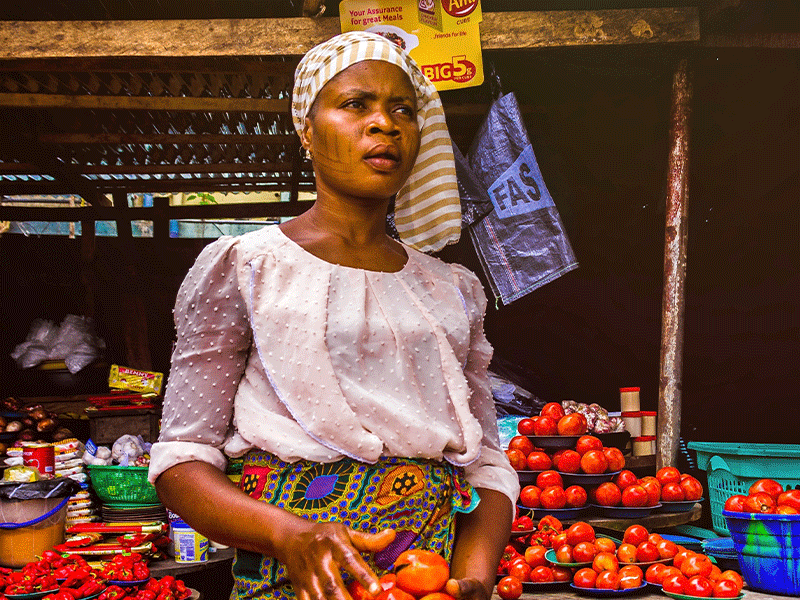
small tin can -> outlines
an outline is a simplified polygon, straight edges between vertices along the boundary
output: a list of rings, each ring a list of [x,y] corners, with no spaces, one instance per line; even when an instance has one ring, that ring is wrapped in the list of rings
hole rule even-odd
[[[36,468],[42,477],[47,479],[55,477],[55,466],[54,449],[52,445],[48,444],[43,444],[36,443],[32,444],[27,444],[23,446],[23,465]]]

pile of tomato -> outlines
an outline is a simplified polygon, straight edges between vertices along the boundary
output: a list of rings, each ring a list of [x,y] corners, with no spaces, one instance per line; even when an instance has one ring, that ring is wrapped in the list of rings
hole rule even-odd
[[[703,496],[703,486],[698,479],[687,473],[682,473],[675,467],[663,467],[657,471],[655,476],[646,476],[639,479],[631,470],[621,470],[611,481],[602,483],[591,490],[591,497],[595,504],[612,507],[614,506],[639,507],[655,506],[661,502],[699,501]]]
[[[731,512],[759,513],[770,514],[783,514],[787,515],[800,514],[800,489],[785,488],[778,482],[768,478],[764,478],[751,483],[747,495],[739,494],[730,496],[725,502],[724,509]]]
[[[741,593],[744,583],[740,574],[732,570],[721,571],[706,555],[689,550],[679,545],[679,551],[675,556],[671,564],[654,564],[649,566],[645,574],[646,581],[662,586],[663,591],[667,592],[701,598],[736,598]]]

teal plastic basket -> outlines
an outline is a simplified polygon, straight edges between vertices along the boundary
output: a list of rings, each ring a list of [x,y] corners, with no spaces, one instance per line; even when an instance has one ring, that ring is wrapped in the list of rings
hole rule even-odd
[[[750,485],[755,481],[762,478],[770,478],[780,483],[786,488],[800,488],[800,445],[788,444],[755,444],[708,442],[688,442],[688,449],[696,451],[698,466],[707,472],[708,489],[713,529],[721,535],[730,536],[726,521],[722,513],[726,500],[731,496],[737,494],[747,495]]]

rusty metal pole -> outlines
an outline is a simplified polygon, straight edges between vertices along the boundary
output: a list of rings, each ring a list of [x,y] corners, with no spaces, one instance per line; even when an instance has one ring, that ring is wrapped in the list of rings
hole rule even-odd
[[[681,419],[682,362],[683,354],[685,301],[684,294],[686,269],[689,148],[690,119],[692,94],[691,67],[688,58],[679,62],[673,77],[669,140],[668,183],[667,190],[664,259],[664,280],[662,302],[662,320],[658,411],[656,468],[675,466],[677,459]]]

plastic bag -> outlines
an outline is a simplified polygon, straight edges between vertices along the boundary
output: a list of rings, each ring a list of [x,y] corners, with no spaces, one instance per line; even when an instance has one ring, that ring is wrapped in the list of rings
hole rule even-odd
[[[468,156],[471,169],[488,191],[494,210],[470,227],[470,235],[495,296],[506,305],[578,266],[555,204],[545,185],[522,119],[515,96],[511,93],[501,97],[493,103],[471,146]]]
[[[57,478],[53,479],[47,479],[34,482],[18,483],[20,482],[0,482],[0,497],[4,500],[18,501],[25,500],[69,497],[77,493],[81,490],[80,484],[73,480],[68,478]]]
[[[59,326],[45,319],[37,319],[32,322],[26,341],[16,346],[10,355],[21,369],[32,368],[48,360],[63,360],[70,373],[76,373],[100,358],[106,346],[104,340],[95,335],[93,328],[93,321],[88,317],[73,315],[67,315]]]

